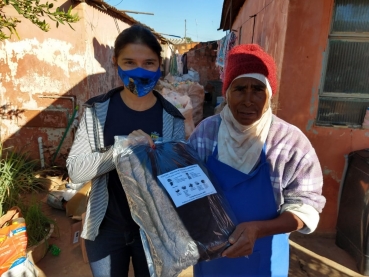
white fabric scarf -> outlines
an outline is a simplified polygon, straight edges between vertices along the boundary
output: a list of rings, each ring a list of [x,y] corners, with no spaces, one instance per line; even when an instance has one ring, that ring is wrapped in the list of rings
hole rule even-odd
[[[259,74],[244,74],[235,78],[232,82],[237,79],[243,77],[251,77],[262,81],[267,87],[267,91],[268,95],[267,100],[269,103],[269,107],[263,114],[259,120],[250,125],[241,125],[234,117],[227,104],[220,113],[222,119],[218,133],[218,159],[222,162],[246,174],[250,173],[259,160],[261,152],[269,132],[272,119],[271,100],[272,91],[266,76]]]

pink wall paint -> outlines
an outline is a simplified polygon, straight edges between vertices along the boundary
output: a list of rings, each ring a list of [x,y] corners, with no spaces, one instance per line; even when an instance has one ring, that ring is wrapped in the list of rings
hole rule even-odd
[[[251,43],[253,19],[248,20],[249,16],[261,11],[256,18],[254,41],[260,45],[275,58],[279,72],[279,91],[273,103],[277,106],[274,110],[277,116],[298,127],[306,134],[316,151],[320,161],[324,177],[323,193],[327,200],[327,204],[323,211],[317,231],[324,232],[334,232],[336,223],[339,190],[345,162],[344,156],[352,151],[358,150],[369,147],[369,130],[320,127],[314,125],[318,104],[318,98],[323,59],[328,37],[333,6],[333,0],[319,0],[301,1],[297,0],[283,1],[274,1],[263,10],[261,9],[271,1],[247,0],[240,11],[234,23],[232,29],[238,30],[242,22],[242,44]]]

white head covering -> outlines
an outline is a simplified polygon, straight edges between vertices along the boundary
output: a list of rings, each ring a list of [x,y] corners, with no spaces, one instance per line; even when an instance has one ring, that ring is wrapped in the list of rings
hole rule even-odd
[[[268,80],[264,75],[257,73],[250,74],[242,74],[234,79],[227,90],[226,97],[228,100],[229,89],[234,80],[244,77],[250,77],[258,80],[266,84],[269,104],[268,109],[264,112],[259,120],[250,125],[241,125],[234,117],[227,104],[220,113],[222,119],[218,133],[218,150],[219,160],[246,174],[250,173],[259,160],[261,152],[269,132],[272,119],[271,101],[272,91]]]

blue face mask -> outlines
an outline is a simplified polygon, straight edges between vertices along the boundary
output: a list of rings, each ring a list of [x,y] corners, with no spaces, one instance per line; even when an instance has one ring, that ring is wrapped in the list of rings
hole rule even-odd
[[[118,74],[123,82],[126,88],[128,88],[131,92],[139,97],[142,97],[146,95],[151,91],[152,91],[155,86],[161,75],[160,66],[156,72],[151,71],[138,67],[132,70],[123,71],[118,65]]]

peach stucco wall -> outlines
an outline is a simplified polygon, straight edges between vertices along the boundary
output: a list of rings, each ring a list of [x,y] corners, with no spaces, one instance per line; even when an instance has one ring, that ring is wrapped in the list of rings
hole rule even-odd
[[[46,162],[50,161],[50,154],[54,153],[61,139],[73,110],[73,105],[79,105],[79,116],[83,110],[82,104],[91,97],[105,92],[121,84],[115,68],[112,63],[114,41],[117,35],[130,25],[118,19],[115,21],[112,16],[97,8],[84,3],[80,3],[73,8],[73,13],[77,12],[81,20],[73,25],[74,31],[66,25],[60,25],[57,29],[54,22],[50,21],[51,31],[44,33],[24,18],[18,26],[19,40],[14,34],[11,39],[0,42],[0,90],[1,116],[0,120],[1,140],[5,145],[19,147],[26,146],[34,158],[39,158],[37,138],[42,136]],[[72,143],[74,128],[68,132],[62,147],[57,162],[61,165],[65,164],[65,158]],[[58,1],[58,5],[63,4],[64,10],[68,9],[70,2],[64,2]],[[6,15],[16,14],[13,10],[9,9]]]
[[[327,199],[327,203],[322,214],[318,230],[330,232],[334,231],[336,223],[339,191],[345,163],[344,155],[348,154],[352,151],[369,148],[369,130],[344,128],[322,127],[314,125],[318,106],[318,98],[324,54],[326,48],[333,8],[333,0],[321,0],[299,1],[290,1],[289,14],[280,90],[278,116],[297,126],[307,135],[317,152],[323,172],[324,180],[323,193]]]
[[[235,19],[232,29],[235,33],[237,37],[237,45],[241,37],[240,44],[256,43],[263,47],[266,51],[274,57],[278,68],[282,68],[282,63],[284,51],[288,12],[288,0],[278,1],[256,0],[246,0],[244,4]],[[273,100],[274,106],[278,101],[278,93]],[[256,15],[255,20],[255,27],[254,24],[254,18],[249,16]],[[278,74],[280,77],[280,70]]]
[[[306,134],[316,151],[320,161],[324,178],[323,194],[327,199],[327,204],[323,211],[317,231],[324,232],[334,232],[336,223],[339,191],[345,162],[344,156],[352,151],[358,150],[369,147],[369,130],[342,128],[333,128],[314,126],[318,104],[318,98],[323,59],[328,37],[333,6],[333,0],[311,0],[307,1],[293,0],[273,1],[270,5],[265,7],[271,1],[247,0],[238,15],[232,28],[238,31],[240,26],[243,22],[241,44],[251,43],[253,20],[248,17],[260,11],[256,18],[254,42],[259,44],[275,58],[279,71],[279,90],[274,103],[278,106],[274,109],[277,116],[298,127]]]
[[[16,110],[20,111],[19,116],[2,116],[1,121],[1,139],[5,145],[20,147],[26,145],[33,157],[38,158],[38,137],[42,137],[44,146],[46,163],[50,161],[50,157],[55,151],[67,126],[67,122],[73,111],[73,105],[79,105],[79,115],[83,111],[82,105],[89,97],[105,92],[118,84],[114,68],[111,63],[113,41],[118,33],[113,18],[99,10],[84,3],[79,3],[72,11],[77,12],[81,18],[79,22],[72,25],[74,30],[65,25],[61,25],[57,29],[54,22],[50,21],[51,31],[44,33],[25,19],[17,27],[20,39],[13,35],[12,38],[0,43],[1,104],[3,114]],[[59,163],[62,164],[66,161],[61,157],[67,154],[73,138],[73,128],[68,132],[60,152]],[[120,31],[129,25],[119,21]],[[65,2],[63,6],[67,9],[71,3]]]

